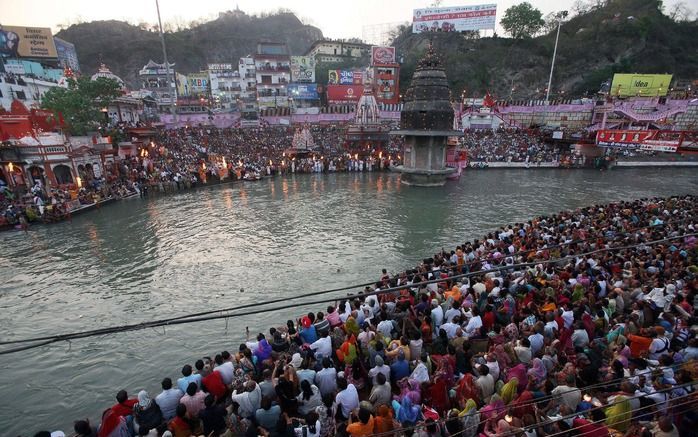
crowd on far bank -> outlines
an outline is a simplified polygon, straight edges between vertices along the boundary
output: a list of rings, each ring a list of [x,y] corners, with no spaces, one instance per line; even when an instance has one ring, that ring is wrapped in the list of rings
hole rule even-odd
[[[559,162],[570,157],[569,146],[560,147],[555,145],[546,143],[540,133],[523,130],[510,130],[501,129],[497,130],[483,130],[467,131],[461,141],[467,153],[469,161],[482,162],[525,162],[533,164]]]
[[[646,199],[585,207],[512,224],[424,259],[419,265],[391,275],[385,269],[374,284],[319,311],[299,312],[297,317],[252,336],[208,357],[188,357],[182,364],[180,376],[167,364],[157,391],[154,380],[134,389],[137,396],[115,388],[115,402],[93,421],[77,420],[73,428],[79,437],[175,436],[365,437],[369,436],[468,437],[609,437],[692,437],[698,424],[698,318],[698,240],[696,236],[698,204],[694,195],[661,199]],[[34,437],[50,437],[44,431]]]

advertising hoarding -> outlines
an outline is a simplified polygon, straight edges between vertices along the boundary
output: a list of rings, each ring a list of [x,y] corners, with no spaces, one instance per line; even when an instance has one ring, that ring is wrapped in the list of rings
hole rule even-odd
[[[0,56],[7,57],[38,58],[58,58],[53,37],[50,28],[27,27],[17,26],[2,26],[0,29]]]
[[[293,83],[288,85],[287,89],[288,91],[288,96],[294,99],[299,100],[315,100],[319,99],[318,92],[316,84],[297,84]]]
[[[80,71],[77,53],[74,44],[63,40],[57,37],[54,37],[54,42],[56,49],[59,62],[64,69],[69,68],[75,72],[79,72]]]
[[[614,74],[610,92],[612,96],[622,97],[647,96],[666,96],[672,79],[672,74]]]
[[[328,70],[328,84],[345,85],[361,85],[363,82],[364,74],[362,71],[342,70]]]
[[[680,143],[678,140],[657,139],[659,131],[606,130],[601,130],[597,132],[597,143],[599,146],[637,149],[651,151],[676,153]]]
[[[230,63],[212,63],[207,65],[207,69],[210,71],[216,71],[214,72],[224,71],[228,71],[233,70],[233,65]]]
[[[371,65],[391,64],[395,63],[396,56],[395,47],[387,47],[373,46],[371,53]]]
[[[358,102],[363,93],[363,86],[359,85],[327,85],[327,100],[332,103],[347,103]]]
[[[315,82],[315,58],[311,56],[291,56],[290,66],[291,72],[291,79],[293,82],[304,83],[311,83]]]
[[[432,32],[456,32],[471,31],[489,29],[494,29],[496,22],[496,4],[481,5],[416,9],[413,12],[413,33]]]

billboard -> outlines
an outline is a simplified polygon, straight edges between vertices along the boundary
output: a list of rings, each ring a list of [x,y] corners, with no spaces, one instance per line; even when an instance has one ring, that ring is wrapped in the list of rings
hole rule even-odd
[[[327,85],[327,100],[332,103],[347,103],[358,102],[363,93],[363,85]]]
[[[359,85],[363,84],[364,78],[364,74],[362,71],[342,70],[328,70],[328,84],[345,85]]]
[[[395,47],[387,47],[373,46],[371,53],[371,65],[387,64],[391,64],[395,63],[396,56],[395,55]]]
[[[319,99],[318,91],[316,84],[297,84],[293,83],[289,84],[287,88],[289,97],[298,100],[315,100]]]
[[[294,82],[307,83],[311,83],[315,82],[315,58],[311,56],[291,56],[290,66],[291,72],[291,80]]]
[[[662,152],[676,152],[679,146],[679,141],[675,139],[658,139],[660,131],[607,130],[601,130],[597,132],[597,144],[600,146],[634,148],[642,150]]]
[[[17,26],[2,26],[0,29],[0,56],[7,57],[38,58],[58,58],[52,34],[50,28],[25,27]]]
[[[666,96],[672,78],[672,74],[614,74],[610,92],[612,96],[622,97],[647,96]]]
[[[56,49],[59,62],[64,69],[69,68],[75,72],[79,72],[80,71],[78,59],[76,50],[74,44],[63,40],[57,37],[54,37],[54,42]]]
[[[481,5],[419,9],[413,10],[413,33],[430,32],[456,32],[471,31],[487,29],[494,29],[496,22],[496,4],[489,4],[485,5]]]

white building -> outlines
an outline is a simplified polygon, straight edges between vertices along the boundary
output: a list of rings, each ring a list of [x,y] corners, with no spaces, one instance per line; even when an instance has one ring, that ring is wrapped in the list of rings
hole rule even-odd
[[[212,108],[225,112],[231,111],[239,108],[239,102],[242,92],[242,83],[239,70],[237,69],[237,65],[226,63],[220,63],[216,64],[208,64],[208,70],[212,102],[211,103]]]
[[[0,102],[3,108],[9,111],[12,101],[16,99],[21,101],[28,108],[40,106],[43,95],[52,88],[59,86],[66,87],[67,85],[62,75],[62,70],[51,68],[45,68],[40,64],[36,62],[22,61],[7,61],[4,65],[5,69],[5,73],[0,73]]]

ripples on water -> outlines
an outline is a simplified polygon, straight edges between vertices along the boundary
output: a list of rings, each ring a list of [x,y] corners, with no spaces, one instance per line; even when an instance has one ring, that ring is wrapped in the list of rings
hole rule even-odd
[[[382,267],[395,271],[412,265],[443,247],[449,248],[509,223],[580,206],[623,199],[698,192],[698,178],[694,170],[615,170],[611,172],[548,170],[469,171],[460,182],[438,189],[403,188],[394,174],[302,175],[215,187],[144,200],[130,199],[75,218],[73,222],[32,228],[28,236],[16,231],[0,233],[0,323],[3,340],[140,322],[187,313],[251,303],[376,279]],[[216,321],[85,339],[0,357],[0,385],[6,390],[0,413],[4,435],[34,435],[36,424],[71,432],[73,420],[86,416],[97,422],[100,411],[113,403],[115,393],[122,387],[134,395],[144,388],[157,395],[162,376],[178,377],[182,363],[225,349],[236,350],[247,325],[253,333],[297,315],[302,310],[243,317],[226,321]]]

